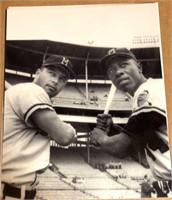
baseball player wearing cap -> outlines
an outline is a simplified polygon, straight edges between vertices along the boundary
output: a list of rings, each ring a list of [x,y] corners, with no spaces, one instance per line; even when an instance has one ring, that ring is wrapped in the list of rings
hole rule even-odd
[[[133,108],[132,113],[124,129],[120,129],[119,134],[109,137],[107,132],[102,130],[112,129],[116,127],[113,123],[110,115],[107,116],[103,115],[98,115],[97,122],[97,126],[91,133],[91,142],[94,144],[99,144],[101,148],[117,156],[124,157],[128,154],[130,148],[133,143],[138,144],[136,145],[145,149],[146,156],[151,170],[155,178],[159,180],[172,180],[171,169],[171,163],[169,145],[169,140],[167,131],[166,108],[164,88],[164,84],[162,79],[156,79],[150,78],[146,79],[142,72],[142,67],[132,52],[125,48],[121,48],[119,49],[111,49],[105,57],[104,56],[100,63],[101,67],[107,72],[110,79],[116,87],[124,92],[128,92],[133,98]]]
[[[45,60],[41,68],[36,71],[36,75],[32,83],[23,83],[17,84],[9,88],[5,93],[4,124],[3,150],[2,169],[2,194],[4,199],[34,199],[36,192],[36,186],[38,182],[36,174],[46,169],[49,163],[50,151],[50,140],[51,138],[56,141],[60,145],[68,145],[76,140],[76,131],[71,125],[64,122],[59,118],[52,106],[51,98],[57,95],[64,87],[69,79],[74,79],[74,74],[71,62],[65,57],[53,55]]]

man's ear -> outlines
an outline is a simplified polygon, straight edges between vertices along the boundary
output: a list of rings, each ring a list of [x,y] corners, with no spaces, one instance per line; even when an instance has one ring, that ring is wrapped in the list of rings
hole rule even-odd
[[[41,71],[41,69],[39,67],[36,71],[35,75],[39,75]]]
[[[142,73],[143,72],[142,65],[139,61],[137,64],[139,71],[140,72]]]

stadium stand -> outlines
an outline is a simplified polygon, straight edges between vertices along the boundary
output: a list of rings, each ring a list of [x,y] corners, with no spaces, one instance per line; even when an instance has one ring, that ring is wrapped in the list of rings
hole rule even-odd
[[[38,200],[41,198],[50,200],[54,198],[58,195],[58,198],[66,200],[69,199],[103,199],[126,198],[140,198],[140,184],[143,179],[142,174],[150,174],[150,170],[143,167],[134,161],[133,161],[131,157],[127,157],[126,159],[119,159],[103,152],[100,152],[94,149],[91,149],[91,164],[88,164],[86,160],[86,148],[79,148],[73,147],[65,148],[55,147],[51,147],[51,167],[44,173],[39,175],[40,181],[38,188]],[[113,169],[107,167],[104,171],[95,167],[94,164],[97,162],[101,162],[108,165],[105,166],[113,165],[117,167]],[[117,179],[114,177],[117,176]]]
[[[85,104],[82,102],[86,101],[85,85],[80,83],[68,83],[67,85],[59,95],[53,98],[54,105],[64,104],[65,102],[68,103],[70,102],[75,105],[86,105],[86,103],[90,104],[94,104],[94,100],[96,100],[98,105],[102,106],[103,107],[105,106],[110,88],[110,84],[91,84],[91,86],[89,86],[89,98]],[[118,90],[117,90],[115,95],[114,97],[114,101],[115,107],[114,109],[120,106],[115,104],[117,104],[121,103],[122,105],[120,108],[124,110],[126,108],[130,109],[131,111],[131,98],[128,94],[124,94],[124,93]],[[123,106],[125,107],[123,108],[122,106]]]
[[[36,200],[53,200],[58,199],[56,198],[63,200],[76,199],[95,199],[94,195],[91,195],[81,191],[77,190],[76,190],[69,184],[68,184],[64,181],[61,178],[58,174],[53,172],[49,169],[47,169],[47,170],[44,174],[38,175],[40,180],[40,182],[38,186],[38,192],[37,190]]]

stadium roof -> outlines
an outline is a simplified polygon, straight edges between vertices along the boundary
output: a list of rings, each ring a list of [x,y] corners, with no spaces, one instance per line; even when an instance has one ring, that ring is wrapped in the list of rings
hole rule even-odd
[[[84,46],[66,43],[47,40],[7,40],[6,43],[6,69],[9,69],[27,73],[34,74],[36,69],[40,67],[43,61],[43,57],[53,54],[63,55],[68,57],[71,59],[74,66],[74,70],[78,79],[83,79],[85,76],[85,63],[87,56],[88,56],[88,79],[105,79],[106,75],[102,72],[99,66],[99,61],[106,53],[109,48],[94,47],[88,46]],[[158,78],[162,77],[161,69],[160,54],[158,47],[147,47],[143,48],[134,48],[130,49],[136,56],[139,61],[143,64],[143,71],[146,76],[156,77]],[[89,57],[88,55],[89,51]]]

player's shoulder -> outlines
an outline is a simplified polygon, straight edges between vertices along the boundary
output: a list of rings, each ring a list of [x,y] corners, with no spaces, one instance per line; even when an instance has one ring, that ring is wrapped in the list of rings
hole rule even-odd
[[[18,92],[16,91],[23,92],[27,92],[40,91],[44,91],[43,88],[42,88],[39,86],[31,82],[32,83],[27,82],[29,83],[21,83],[14,85],[8,89],[10,90],[8,91],[13,91]]]
[[[49,99],[48,95],[45,90],[41,87],[37,85],[34,83],[21,83],[14,85],[7,90],[6,91],[5,93],[7,98],[10,97],[14,99],[15,98],[17,99],[22,98],[20,99],[25,98],[26,100],[26,98],[30,99],[31,98],[42,98],[40,97],[44,98]]]
[[[156,86],[157,87],[161,85],[163,86],[164,84],[164,82],[162,78],[160,79],[161,78],[156,79],[152,78],[148,78],[150,79],[146,79],[148,80],[142,85],[148,87]]]
[[[150,78],[140,86],[136,92],[137,95],[140,95],[140,93],[145,92],[154,94],[158,93],[156,94],[160,93],[159,94],[164,90],[164,83],[163,79],[156,79]]]
[[[38,88],[40,87],[32,82],[28,82],[26,83],[19,83],[15,85],[14,86],[14,87],[22,89],[23,88]]]
[[[157,107],[157,109],[160,108],[163,110],[165,110],[166,103],[165,102],[165,94],[164,90],[165,90],[163,83],[163,79],[154,79],[150,78],[140,86],[137,90],[134,96],[133,101],[133,111],[142,108],[147,109],[153,107],[153,108]]]

